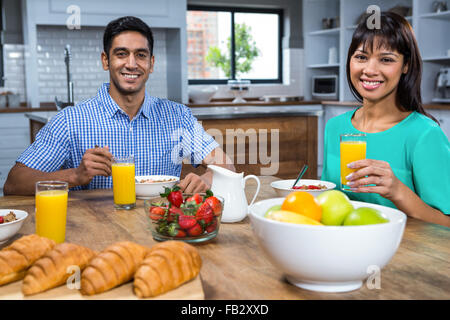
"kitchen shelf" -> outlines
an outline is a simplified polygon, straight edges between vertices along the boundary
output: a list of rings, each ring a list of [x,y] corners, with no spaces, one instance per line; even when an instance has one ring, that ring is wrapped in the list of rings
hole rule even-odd
[[[350,30],[355,30],[357,27],[356,23],[355,25],[353,25],[345,27],[345,29]],[[412,23],[412,18],[413,20],[412,16],[408,16],[404,18],[410,23],[411,25]]]
[[[335,35],[339,35],[340,29],[341,28],[331,28],[333,29],[328,29],[313,31],[309,33],[309,35],[314,36],[324,36]]]
[[[437,13],[429,13],[423,14],[418,17],[422,18],[433,19],[437,19],[450,20],[450,10],[446,11],[445,11]]]
[[[309,65],[306,67],[314,69],[321,68],[338,68],[340,66],[339,63],[335,63],[337,64],[315,64]]]
[[[426,62],[434,62],[445,61],[449,61],[450,63],[450,56],[436,56],[434,57],[423,57],[422,60]]]

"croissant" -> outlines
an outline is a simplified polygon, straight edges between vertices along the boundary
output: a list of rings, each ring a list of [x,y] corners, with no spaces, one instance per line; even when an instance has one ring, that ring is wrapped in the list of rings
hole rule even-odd
[[[63,243],[57,245],[34,263],[28,270],[23,281],[22,288],[23,295],[32,295],[64,284],[71,275],[70,270],[68,274],[68,267],[73,266],[78,266],[82,271],[95,254],[95,251],[82,246],[70,243]]]
[[[15,241],[10,245],[1,250],[0,251],[0,285],[2,285],[22,279],[25,275],[26,270],[38,259],[48,251],[52,249],[55,245],[54,241],[45,237],[41,237],[35,234],[24,236]]]
[[[194,278],[198,275],[202,264],[201,258],[197,250],[194,246],[188,244],[180,241],[166,241],[153,246],[136,272],[134,279],[134,292],[139,298],[153,297],[169,291]]]
[[[126,241],[113,244],[105,249],[92,259],[81,275],[81,293],[84,295],[91,295],[103,292],[122,284],[131,280],[137,268],[144,258],[149,249],[147,247],[131,242]]]

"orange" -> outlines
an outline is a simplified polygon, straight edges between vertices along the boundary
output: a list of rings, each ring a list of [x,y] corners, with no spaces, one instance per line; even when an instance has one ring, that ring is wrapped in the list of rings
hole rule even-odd
[[[322,209],[320,205],[316,202],[315,197],[308,193],[300,191],[296,191],[289,194],[285,199],[281,207],[281,210],[291,211],[297,213],[301,214],[317,221],[320,221],[322,214]]]

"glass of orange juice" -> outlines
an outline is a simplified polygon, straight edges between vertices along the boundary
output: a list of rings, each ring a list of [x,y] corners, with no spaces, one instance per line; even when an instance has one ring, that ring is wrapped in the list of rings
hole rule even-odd
[[[57,243],[63,243],[65,240],[66,223],[68,194],[68,183],[61,181],[40,181],[36,183],[36,191],[35,195],[36,205],[36,233],[40,236],[46,237],[52,239]]]
[[[366,157],[366,149],[367,143],[365,134],[340,134],[340,153],[341,185],[341,189],[349,189],[351,188],[347,185],[347,181],[346,177],[350,174],[358,169],[354,169],[348,168],[348,164],[355,161],[365,159]]]
[[[134,157],[132,154],[131,156],[121,157],[113,157],[112,166],[113,191],[114,197],[114,204],[116,209],[124,209],[128,210],[134,208],[136,205],[135,182],[135,168]]]

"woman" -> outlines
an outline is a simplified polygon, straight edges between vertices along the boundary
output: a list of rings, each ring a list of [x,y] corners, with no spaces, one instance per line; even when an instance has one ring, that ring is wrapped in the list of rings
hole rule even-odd
[[[405,19],[395,13],[381,13],[380,29],[368,29],[364,20],[355,31],[349,48],[347,60],[347,79],[353,94],[362,103],[361,107],[329,120],[325,128],[324,163],[322,179],[340,184],[340,164],[339,141],[340,133],[365,133],[367,137],[367,148],[366,159],[350,163],[349,167],[357,170],[347,178],[352,192],[346,192],[351,199],[395,207],[412,217],[434,223],[450,226],[450,147],[448,139],[435,119],[422,108],[420,89],[422,66],[419,50],[411,27]]]

